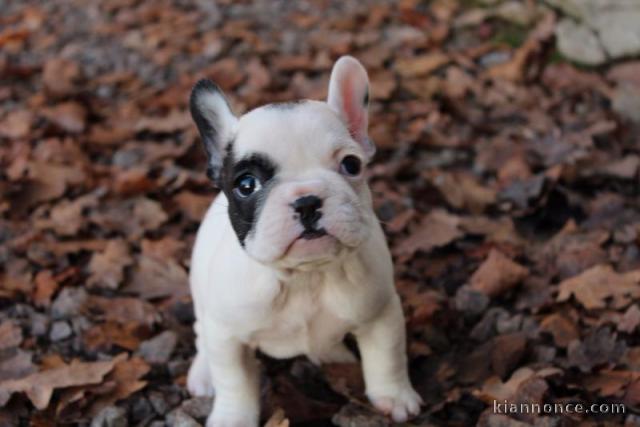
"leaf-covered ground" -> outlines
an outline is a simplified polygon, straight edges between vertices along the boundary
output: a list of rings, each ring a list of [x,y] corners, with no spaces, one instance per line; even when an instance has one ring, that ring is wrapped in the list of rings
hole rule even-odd
[[[463,1],[340,2],[132,0],[22,2],[0,0],[0,425],[193,426],[204,421],[211,401],[190,398],[184,387],[186,371],[193,356],[192,311],[187,282],[190,249],[202,214],[215,193],[204,174],[204,157],[185,105],[191,86],[199,77],[211,77],[227,92],[237,112],[268,102],[325,97],[330,66],[340,54],[353,54],[367,66],[372,82],[371,135],[379,148],[370,172],[375,208],[387,232],[395,261],[397,286],[406,310],[412,380],[427,404],[412,425],[489,426],[640,425],[640,207],[639,202],[640,126],[631,119],[640,117],[640,62],[620,61],[591,71],[566,62],[555,50],[554,30],[560,14],[535,2]],[[367,406],[358,365],[317,367],[302,358],[280,362],[263,357],[263,416],[273,426],[383,426],[389,423]],[[626,414],[495,414],[494,402],[625,403]]]

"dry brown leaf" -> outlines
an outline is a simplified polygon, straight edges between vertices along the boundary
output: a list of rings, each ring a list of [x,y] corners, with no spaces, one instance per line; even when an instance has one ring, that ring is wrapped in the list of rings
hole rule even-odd
[[[33,295],[33,300],[36,305],[42,307],[46,307],[50,305],[52,296],[55,294],[58,289],[59,285],[58,281],[54,277],[50,270],[42,270],[35,276],[35,291]]]
[[[58,57],[54,56],[44,64],[42,79],[46,89],[49,93],[55,96],[66,96],[74,93],[78,82],[82,75],[81,70],[77,63]]]
[[[290,424],[288,419],[286,417],[284,410],[281,408],[277,408],[269,419],[265,424],[264,427],[289,427]]]
[[[85,130],[87,117],[87,110],[80,104],[73,101],[62,103],[50,108],[43,110],[42,114],[57,126],[65,131],[69,133],[81,133]]]
[[[411,256],[420,250],[428,252],[437,247],[445,246],[464,235],[458,227],[459,221],[458,217],[450,214],[443,210],[435,209],[426,216],[417,228],[406,238],[398,243],[394,249],[394,253],[399,256],[403,255],[407,256]]]
[[[479,268],[474,273],[470,279],[470,284],[473,289],[484,293],[489,296],[497,296],[507,291],[527,277],[529,273],[528,269],[514,262],[496,249],[492,249],[487,258]]]
[[[86,349],[91,352],[98,351],[110,351],[112,346],[116,345],[124,349],[132,351],[136,350],[139,346],[142,339],[146,338],[146,328],[137,323],[120,321],[108,321],[104,323],[95,325],[87,330],[83,334],[83,342]]]
[[[150,370],[151,368],[140,356],[133,356],[127,358],[126,352],[113,359],[116,360],[113,370],[105,377],[105,381],[114,382],[116,387],[106,395],[101,397],[93,403],[89,411],[90,414],[97,414],[100,410],[121,400],[142,389],[147,385],[147,381],[141,380]]]
[[[425,175],[435,187],[439,189],[442,195],[453,208],[460,209],[466,209],[477,214],[482,213],[487,207],[496,201],[496,191],[490,188],[484,187],[472,176],[468,174],[458,173],[450,173],[439,171],[433,171]]]
[[[48,219],[39,220],[35,226],[41,229],[53,229],[59,236],[71,236],[75,235],[86,226],[86,221],[83,215],[85,210],[88,208],[97,206],[99,194],[91,193],[72,200],[62,200],[51,209]]]
[[[579,338],[579,332],[574,322],[563,315],[559,313],[554,313],[547,316],[541,321],[540,326],[541,330],[548,332],[552,335],[555,345],[561,347],[566,348],[569,344],[572,341]]]
[[[29,399],[37,409],[41,410],[45,409],[48,405],[54,390],[73,386],[88,385],[96,384],[101,382],[106,374],[112,370],[114,366],[114,360],[109,361],[93,362],[83,362],[73,361],[71,364],[56,368],[41,371],[20,379],[7,380],[0,383],[0,406],[5,405],[14,393],[25,393]]]
[[[166,236],[157,240],[143,239],[141,244],[142,254],[160,259],[170,258],[180,260],[187,254],[187,245],[185,241],[176,239],[176,238],[170,236]]]
[[[86,305],[91,311],[100,313],[104,320],[113,322],[141,324],[150,327],[159,321],[160,317],[157,311],[153,305],[143,300],[137,298],[127,297],[106,298],[95,295],[90,295]]]
[[[640,372],[603,370],[594,375],[585,377],[583,383],[584,386],[587,390],[597,392],[600,396],[605,397],[616,396],[630,383],[640,378]]]
[[[181,130],[186,129],[192,125],[191,117],[189,113],[185,111],[174,110],[164,117],[148,116],[150,117],[141,117],[135,126],[136,131],[139,132],[146,131],[154,133],[172,133]]]
[[[134,269],[130,284],[125,288],[127,291],[135,293],[145,300],[173,296],[177,297],[189,294],[188,283],[188,277],[183,267],[171,260],[161,260],[143,255],[139,259],[136,268]]]
[[[5,350],[10,348],[19,346],[23,339],[22,334],[22,330],[18,324],[11,320],[4,320],[0,325],[0,350]]]
[[[111,289],[117,289],[123,281],[124,277],[124,269],[133,263],[130,253],[129,246],[123,239],[109,240],[103,252],[94,252],[88,267],[90,274],[87,282],[89,286]]]
[[[513,396],[514,396],[522,383],[535,375],[535,371],[527,367],[523,367],[514,372],[509,379],[509,380],[503,383],[498,376],[493,376],[486,380],[481,389],[474,393],[482,400],[488,404],[492,404],[494,400],[499,401],[509,400]]]
[[[34,118],[33,113],[27,110],[17,110],[11,112],[0,121],[0,136],[12,139],[17,139],[26,137],[31,130]]]
[[[637,329],[640,324],[640,309],[637,304],[632,304],[627,310],[621,318],[619,324],[618,322],[617,328],[619,331],[624,332],[631,334]]]
[[[20,198],[15,200],[22,205],[31,206],[41,202],[58,198],[64,194],[68,186],[81,184],[85,181],[86,175],[82,168],[77,165],[68,165],[56,164],[48,162],[32,162],[28,164],[29,179]]]
[[[608,298],[612,299],[612,307],[617,308],[625,307],[631,300],[640,298],[640,270],[622,274],[615,272],[611,266],[601,264],[593,267],[578,275],[565,280],[560,283],[557,301],[562,302],[566,301],[573,295],[579,303],[587,309],[597,309],[606,307]]]
[[[202,195],[187,191],[182,191],[174,197],[174,200],[185,214],[188,219],[198,223],[202,221],[207,210],[212,201],[212,197],[209,195]]]
[[[408,78],[426,76],[438,68],[448,63],[450,59],[448,55],[442,52],[432,52],[424,55],[398,59],[394,63],[394,68],[402,78]]]

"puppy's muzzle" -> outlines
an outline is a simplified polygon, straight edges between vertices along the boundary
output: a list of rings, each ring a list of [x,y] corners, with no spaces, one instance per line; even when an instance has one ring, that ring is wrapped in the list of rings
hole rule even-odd
[[[291,205],[304,229],[304,230],[300,237],[307,239],[312,239],[326,235],[326,230],[318,228],[318,222],[322,215],[321,207],[323,203],[321,199],[314,195],[308,195],[299,198],[292,203]]]

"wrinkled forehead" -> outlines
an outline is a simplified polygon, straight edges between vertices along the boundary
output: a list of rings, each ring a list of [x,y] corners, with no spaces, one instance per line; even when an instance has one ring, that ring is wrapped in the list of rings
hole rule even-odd
[[[271,104],[255,109],[241,117],[238,124],[233,149],[235,157],[239,159],[257,153],[265,153],[283,166],[294,164],[301,167],[312,164],[330,157],[340,149],[350,147],[355,150],[359,148],[351,138],[346,127],[335,113],[326,103],[311,100],[281,104]]]

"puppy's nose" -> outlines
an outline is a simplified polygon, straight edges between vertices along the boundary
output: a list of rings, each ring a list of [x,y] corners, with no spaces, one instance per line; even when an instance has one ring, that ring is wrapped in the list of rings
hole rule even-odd
[[[306,229],[313,229],[315,223],[319,220],[323,213],[319,210],[322,206],[322,200],[316,196],[312,195],[308,195],[299,198],[293,202],[292,206],[296,213],[298,213],[300,221],[305,228]]]

